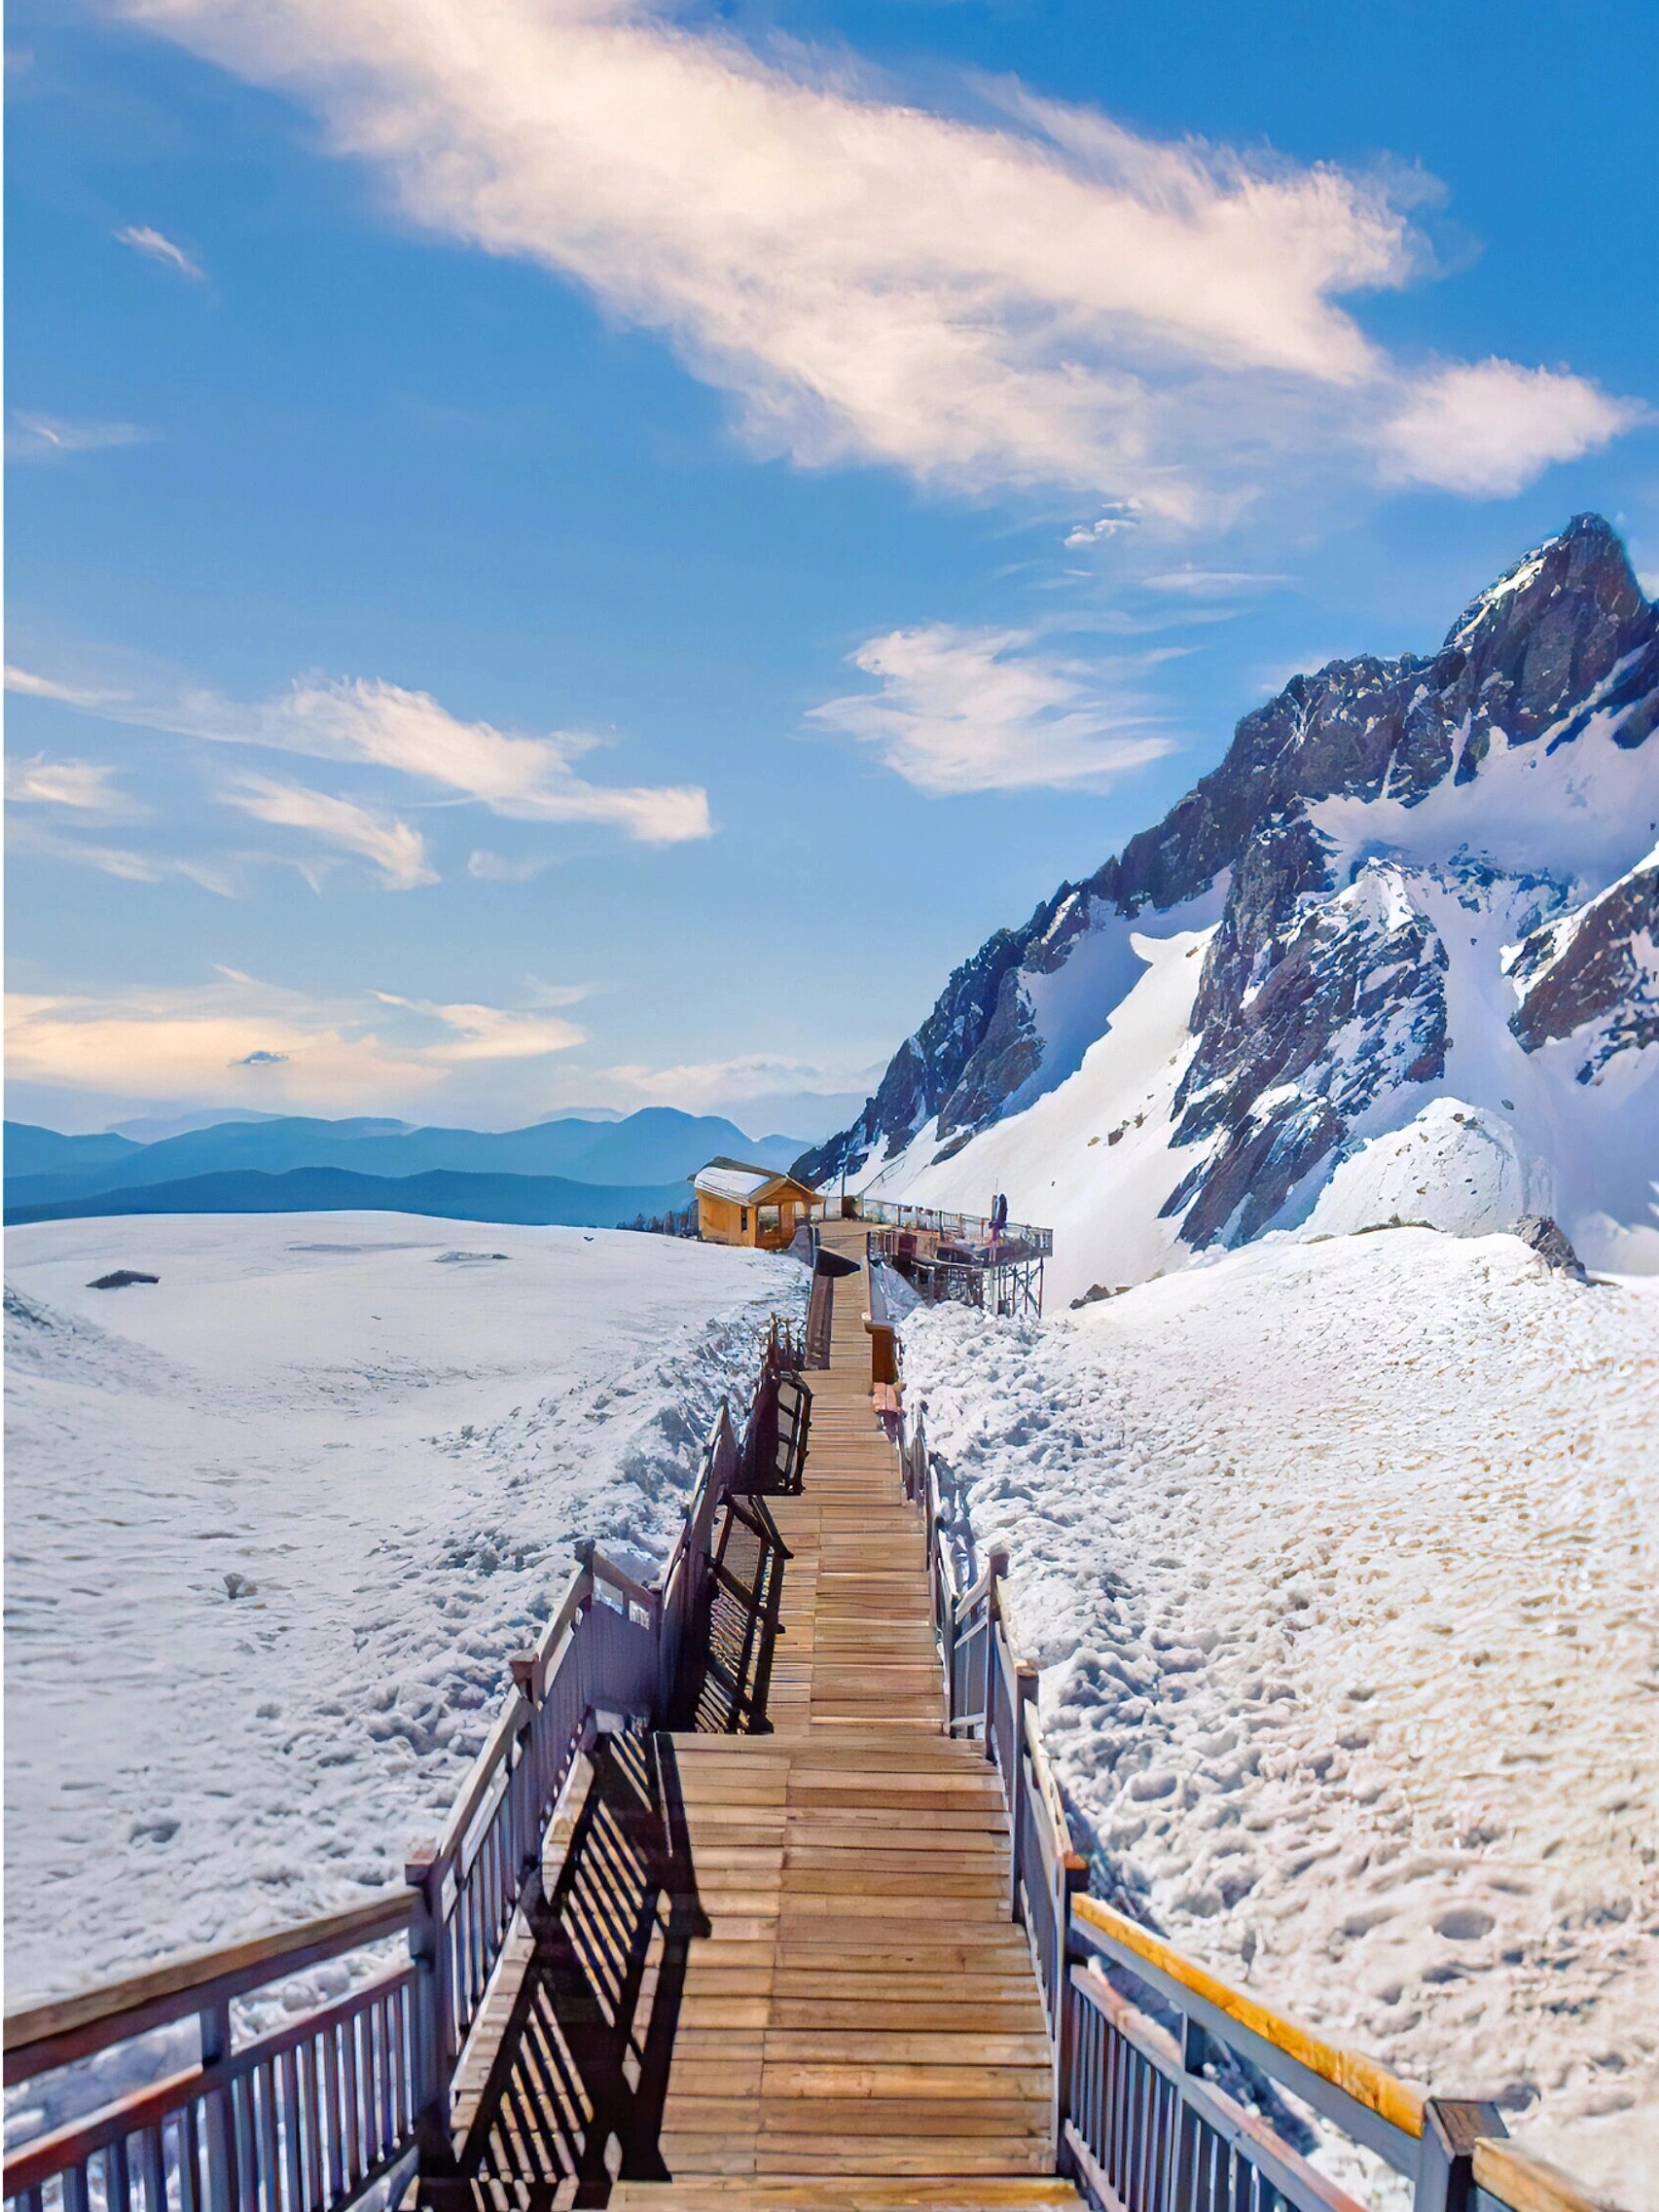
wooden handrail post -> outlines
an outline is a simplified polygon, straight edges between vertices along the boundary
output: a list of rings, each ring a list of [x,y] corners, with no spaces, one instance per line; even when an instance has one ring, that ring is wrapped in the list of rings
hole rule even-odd
[[[1425,2104],[1420,2164],[1413,2212],[1465,2212],[1473,2190],[1473,2153],[1478,2140],[1508,2135],[1500,2111],[1497,2104],[1468,2100],[1430,2098]]]
[[[949,1587],[941,1574],[939,1579],[938,1614],[943,1670],[943,1695],[947,1735],[953,1734],[956,1718],[956,1609]]]
[[[205,2168],[202,2212],[232,2212],[237,2197],[234,2173],[234,2129],[230,2088],[220,2088],[205,2098]],[[204,2071],[231,2056],[232,2045],[230,2005],[227,2001],[204,2008],[198,2015],[200,2058]]]
[[[414,2054],[418,2113],[416,2128],[422,2171],[445,2171],[453,2166],[453,2149],[450,2126],[451,2072],[454,2057],[453,2000],[450,1969],[450,1948],[443,1917],[443,1861],[436,1839],[424,1838],[412,1842],[406,1858],[405,1880],[420,1897],[420,1907],[410,1929],[409,1949],[419,1971],[415,1988]]]
[[[984,1715],[983,1737],[986,1760],[994,1764],[996,1755],[993,1706],[995,1697],[998,1663],[997,1644],[1002,1631],[1000,1584],[1009,1572],[1010,1555],[1005,1546],[995,1545],[988,1552],[985,1629],[983,1637],[983,1692],[980,1705]]]
[[[1009,1915],[1014,1921],[1021,1922],[1020,1892],[1023,1873],[1023,1823],[1021,1799],[1026,1759],[1026,1708],[1036,1700],[1039,1671],[1030,1662],[1022,1660],[1016,1663],[1008,1764],[1003,1777],[1011,1821]]]
[[[1054,1906],[1054,1946],[1051,2023],[1055,2048],[1052,2133],[1058,2168],[1066,2121],[1070,2118],[1069,2092],[1076,2023],[1075,2001],[1070,1987],[1069,1969],[1071,1900],[1088,1886],[1088,1864],[1073,1850],[1066,1848],[1057,1868]]]

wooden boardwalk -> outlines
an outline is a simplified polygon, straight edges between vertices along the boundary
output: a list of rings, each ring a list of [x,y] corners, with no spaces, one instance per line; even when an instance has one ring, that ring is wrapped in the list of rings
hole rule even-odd
[[[768,1501],[789,1551],[767,1736],[678,1735],[673,1739],[698,1894],[710,1933],[691,1945],[660,2140],[671,2182],[619,2184],[610,2201],[625,2212],[737,2203],[833,2207],[1074,2205],[1074,2190],[1052,2176],[1051,2052],[1025,1934],[1009,1920],[1007,1821],[999,1789],[980,1748],[943,1735],[939,1665],[929,1625],[923,1534],[872,1408],[864,1279],[838,1282],[830,1369],[812,1375],[813,1413],[803,1495]],[[861,1256],[862,1229],[835,1223],[825,1242]]]

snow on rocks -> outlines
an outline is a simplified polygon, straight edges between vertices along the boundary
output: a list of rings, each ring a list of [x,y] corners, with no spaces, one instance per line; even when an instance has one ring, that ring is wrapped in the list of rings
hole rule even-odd
[[[925,1401],[930,1438],[967,1484],[980,1543],[1007,1542],[1018,1632],[1040,1664],[1048,1738],[1099,1887],[1236,1983],[1443,2093],[1497,2095],[1516,2135],[1640,2212],[1659,2209],[1659,1282],[1580,1287],[1507,1235],[1461,1240],[1412,1228],[1301,1244],[1277,1236],[1042,1325],[998,1324],[959,1308],[925,1308],[905,1323],[908,1391]]]
[[[651,1236],[338,1214],[74,1220],[9,1233],[7,1998],[14,2006],[361,1899],[400,1875],[408,1840],[439,1828],[506,1684],[508,1656],[531,1641],[565,1582],[580,1536],[659,1553],[672,1533],[720,1396],[746,1397],[767,1315],[801,1303],[803,1272],[786,1260]],[[118,1301],[86,1288],[112,1261],[137,1262],[162,1282]]]
[[[1013,1218],[1054,1228],[1057,1251],[1047,1273],[1050,1297],[1068,1300],[1095,1282],[1131,1283],[1186,1259],[1175,1221],[1159,1214],[1176,1173],[1169,1156],[1176,1092],[1194,1048],[1188,1021],[1213,929],[1202,928],[1160,934],[1136,930],[1128,938],[1136,975],[1073,1075],[1021,1113],[994,1124],[953,1157],[937,1155],[936,1139],[926,1130],[887,1172],[866,1180],[873,1195],[980,1214],[993,1191],[1006,1191]]]
[[[1554,1179],[1547,1166],[1526,1147],[1507,1118],[1443,1096],[1432,1101],[1402,1129],[1372,1140],[1338,1166],[1319,1196],[1306,1226],[1309,1234],[1347,1235],[1371,1228],[1414,1224],[1467,1237],[1513,1226],[1529,1214],[1550,1214],[1554,1205]]]

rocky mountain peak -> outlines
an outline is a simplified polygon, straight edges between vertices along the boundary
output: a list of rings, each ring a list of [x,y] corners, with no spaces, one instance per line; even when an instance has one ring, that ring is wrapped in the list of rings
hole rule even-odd
[[[1609,759],[1634,754],[1659,723],[1659,610],[1644,598],[1617,534],[1601,516],[1581,514],[1471,600],[1433,656],[1357,656],[1292,678],[1276,697],[1241,719],[1222,763],[1083,885],[1063,885],[1023,928],[999,931],[953,975],[927,1021],[903,1044],[857,1123],[798,1162],[798,1172],[821,1181],[897,1157],[934,1166],[1067,1076],[1110,1021],[1122,967],[1078,952],[1128,925],[1207,926],[1218,918],[1189,1014],[1193,1050],[1175,1096],[1169,1144],[1186,1157],[1165,1208],[1193,1245],[1257,1233],[1304,1179],[1404,1087],[1439,1080],[1453,1043],[1447,1008],[1449,911],[1475,916],[1521,941],[1608,881],[1577,882],[1573,865],[1523,865],[1496,843],[1497,823],[1536,816],[1522,845],[1548,852],[1548,805],[1571,804],[1556,771],[1518,785],[1517,763],[1545,763],[1585,740]],[[1517,1039],[1558,1035],[1562,1006],[1596,997],[1615,1050],[1649,1034],[1649,1016],[1620,1022],[1602,1000],[1634,966],[1617,949],[1644,910],[1640,883],[1597,919],[1579,953],[1603,947],[1590,982],[1533,984]],[[1413,818],[1422,823],[1404,842],[1434,851],[1396,865],[1387,852]],[[1659,814],[1659,791],[1637,772],[1635,812]],[[1533,950],[1516,968],[1516,989],[1541,965]]]
[[[1496,675],[1528,694],[1530,707],[1562,707],[1597,687],[1622,658],[1649,643],[1659,627],[1659,611],[1644,598],[1621,540],[1604,517],[1591,513],[1575,516],[1564,531],[1525,557],[1472,601],[1448,633],[1441,653],[1463,655],[1482,685]]]

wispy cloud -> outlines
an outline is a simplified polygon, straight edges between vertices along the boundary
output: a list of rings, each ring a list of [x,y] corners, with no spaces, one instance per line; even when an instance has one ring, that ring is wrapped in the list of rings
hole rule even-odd
[[[1092,549],[1136,526],[1140,520],[1139,504],[1134,501],[1124,501],[1111,508],[1091,523],[1077,525],[1068,531],[1063,542],[1068,550]]]
[[[63,808],[74,814],[106,821],[137,816],[147,811],[117,785],[115,770],[108,764],[77,759],[52,759],[43,753],[26,758],[8,758],[5,769],[5,794],[8,804]]]
[[[57,461],[79,453],[151,443],[154,434],[138,425],[123,421],[79,421],[45,414],[13,411],[13,427],[6,440],[7,458],[17,461]]]
[[[523,1011],[505,1010],[472,1002],[436,1003],[378,992],[373,995],[384,1004],[404,1008],[442,1023],[451,1036],[429,1050],[452,1066],[471,1061],[494,1061],[532,1058],[566,1049],[584,1040],[585,1033],[573,1023],[539,1007]],[[577,990],[559,995],[566,1003],[578,1001],[586,993]]]
[[[239,855],[206,855],[141,850],[113,844],[87,834],[66,835],[51,822],[22,813],[11,813],[7,825],[7,846],[12,851],[91,870],[125,882],[155,884],[175,880],[191,882],[218,896],[231,897],[236,894]]]
[[[239,779],[221,793],[225,803],[268,824],[299,830],[321,843],[358,856],[377,869],[387,888],[406,890],[438,882],[438,872],[431,866],[424,838],[410,823],[359,806],[348,800],[290,782],[250,776]]]
[[[191,281],[204,281],[205,271],[194,255],[158,230],[148,225],[129,226],[117,229],[113,235],[117,240],[145,257],[167,267]]]
[[[554,864],[555,855],[550,854],[505,855],[487,849],[476,849],[470,853],[467,863],[467,873],[476,880],[514,885],[523,884],[533,880]]]
[[[549,1060],[583,1040],[580,1029],[542,1010],[437,1004],[369,992],[320,999],[223,967],[211,982],[191,989],[135,987],[103,995],[15,995],[7,1000],[8,1060],[13,1077],[99,1095],[111,1092],[113,1070],[126,1095],[160,1102],[251,1104],[298,1110],[347,1111],[393,1098],[413,1102],[473,1067]]]
[[[1640,418],[1643,411],[1637,403],[1613,399],[1580,378],[1543,369],[1529,370],[1497,358],[1477,364],[1457,364],[1423,379],[1380,433],[1384,472],[1396,481],[1433,486],[1473,496],[1506,496],[1519,491],[1549,462],[1574,459],[1600,447]]]
[[[124,688],[8,668],[7,687],[131,726],[148,727],[213,743],[244,745],[390,771],[485,806],[497,816],[532,822],[612,826],[639,843],[670,844],[713,835],[705,790],[694,785],[607,786],[583,778],[573,765],[602,743],[588,733],[561,731],[539,736],[507,735],[485,721],[461,721],[428,695],[377,679],[302,677],[274,699],[250,704],[232,701],[201,686]]]
[[[1200,520],[1288,456],[1340,455],[1352,469],[1376,467],[1378,420],[1394,421],[1387,461],[1461,492],[1488,493],[1533,475],[1579,440],[1603,443],[1626,417],[1585,379],[1553,373],[1510,417],[1501,459],[1481,468],[1417,419],[1445,398],[1440,369],[1425,381],[1367,336],[1345,303],[1372,288],[1403,286],[1428,263],[1411,221],[1423,181],[1137,136],[1093,111],[980,87],[981,121],[930,113],[790,46],[764,54],[721,25],[643,0],[126,0],[133,18],[243,76],[307,99],[325,118],[334,149],[379,167],[414,220],[494,254],[528,258],[586,286],[613,311],[664,334],[692,372],[734,395],[756,447],[809,463],[874,459],[928,482],[974,489],[1060,482],[1132,499],[1167,523]]]
[[[854,665],[880,682],[879,691],[835,699],[811,711],[808,720],[874,747],[885,765],[928,796],[1042,787],[1101,786],[1109,778],[1173,750],[1173,740],[1153,730],[1156,712],[1118,667],[1072,660],[1039,645],[1031,632],[929,625],[870,639],[851,656]]]
[[[1158,594],[1203,601],[1231,598],[1256,594],[1293,581],[1288,575],[1278,573],[1184,567],[1140,578],[1141,588]]]

